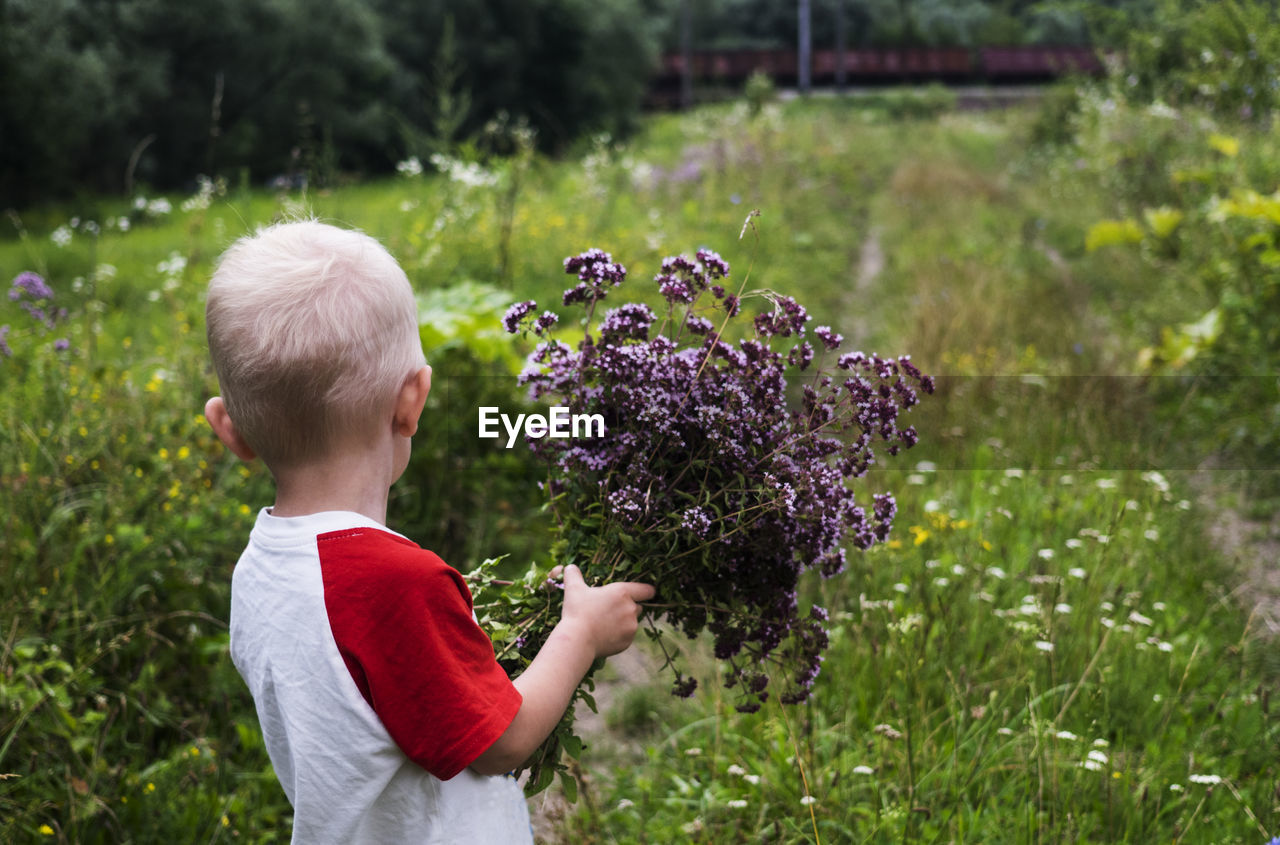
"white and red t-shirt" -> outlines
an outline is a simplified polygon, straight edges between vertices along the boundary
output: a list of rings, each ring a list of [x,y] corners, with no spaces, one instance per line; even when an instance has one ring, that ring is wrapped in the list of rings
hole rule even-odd
[[[470,594],[460,574],[430,552],[364,516],[348,512],[327,512],[289,518],[275,517],[262,510],[232,577],[230,636],[232,660],[252,692],[271,763],[295,811],[294,843],[519,843],[532,841],[524,793],[511,777],[479,775],[467,767],[507,729],[523,699],[495,660],[491,642],[475,621]]]

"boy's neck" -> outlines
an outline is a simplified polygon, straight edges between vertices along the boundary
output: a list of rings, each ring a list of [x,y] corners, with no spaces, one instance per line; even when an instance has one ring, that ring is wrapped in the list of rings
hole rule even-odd
[[[390,477],[384,461],[363,455],[341,455],[275,474],[276,496],[271,515],[281,517],[299,516],[326,511],[346,511],[358,513],[385,525],[389,488],[394,479]]]

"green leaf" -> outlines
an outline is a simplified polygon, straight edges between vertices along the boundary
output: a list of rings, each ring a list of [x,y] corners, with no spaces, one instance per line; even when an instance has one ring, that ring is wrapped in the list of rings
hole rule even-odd
[[[578,795],[578,786],[576,778],[566,770],[560,770],[560,776],[561,786],[564,791],[566,801],[571,804],[576,803]]]

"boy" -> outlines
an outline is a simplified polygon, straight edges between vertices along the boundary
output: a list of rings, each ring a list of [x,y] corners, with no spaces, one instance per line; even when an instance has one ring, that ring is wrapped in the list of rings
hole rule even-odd
[[[413,291],[395,261],[372,237],[313,221],[279,224],[234,243],[221,258],[208,288],[206,329],[223,396],[209,399],[204,414],[221,441],[242,460],[264,459],[277,485],[274,505],[261,511],[231,580],[231,657],[252,692],[270,759],[295,812],[293,842],[376,843],[514,843],[531,841],[527,808],[518,784],[502,774],[521,764],[552,730],[592,661],[627,649],[637,630],[638,603],[653,596],[653,587],[631,582],[588,588],[576,567],[566,569],[563,617],[529,668],[513,682],[508,680],[472,613],[470,595],[461,576],[433,554],[384,527],[389,487],[403,473],[432,379],[419,340]]]

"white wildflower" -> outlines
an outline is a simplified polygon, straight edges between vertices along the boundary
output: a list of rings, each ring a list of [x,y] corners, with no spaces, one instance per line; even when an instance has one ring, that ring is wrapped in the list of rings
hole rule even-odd
[[[423,171],[423,167],[420,159],[416,156],[412,156],[407,159],[397,163],[396,170],[402,175],[409,177],[415,177],[421,175]]]
[[[852,774],[873,775],[874,773],[874,769],[868,766],[862,765],[853,767]]]
[[[1037,553],[1038,557],[1044,560],[1050,560],[1054,557],[1055,551],[1051,548],[1041,548]]]
[[[1117,488],[1117,481],[1113,478],[1103,478],[1097,480],[1095,483],[1098,489],[1105,490],[1111,490]]]
[[[748,807],[748,802],[743,799],[733,799],[726,802],[727,806],[734,809],[742,809]]]
[[[1075,741],[1079,739],[1079,737],[1073,733],[1067,730],[1060,730],[1055,733],[1056,738],[1069,741]]]
[[[1159,538],[1159,530],[1152,528],[1145,530],[1143,536],[1149,541],[1157,541]]]
[[[804,806],[808,806],[813,804],[817,802],[817,800],[814,796],[810,795],[806,795],[801,798],[800,803]]]
[[[50,236],[51,241],[60,248],[68,246],[71,242],[73,238],[72,229],[66,225],[62,225],[53,231]]]
[[[1135,511],[1139,510],[1141,506],[1137,501],[1133,499],[1128,499],[1125,504],[1125,509],[1128,511]]]
[[[1129,621],[1135,624],[1147,626],[1151,626],[1153,624],[1153,620],[1141,614],[1135,610],[1130,612],[1128,616]]]
[[[1057,614],[1069,614],[1073,611],[1071,605],[1067,603],[1057,603],[1054,609]]]
[[[1217,785],[1221,783],[1221,777],[1215,774],[1191,774],[1188,779],[1194,783],[1206,785]]]
[[[1050,653],[1054,651],[1054,644],[1051,642],[1041,640],[1034,642],[1035,648],[1043,652]]]
[[[741,776],[746,774],[746,770],[742,767],[736,764],[731,764],[727,770],[728,775]]]
[[[1079,579],[1083,579],[1087,576],[1087,572],[1082,568],[1078,567],[1074,567],[1069,569],[1067,574],[1072,577]]]
[[[621,798],[616,806],[616,810],[625,810],[634,807],[634,803],[631,799]]]

